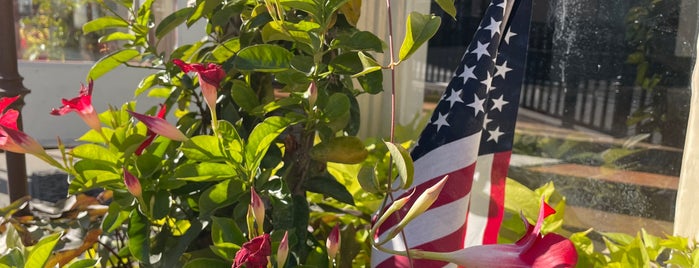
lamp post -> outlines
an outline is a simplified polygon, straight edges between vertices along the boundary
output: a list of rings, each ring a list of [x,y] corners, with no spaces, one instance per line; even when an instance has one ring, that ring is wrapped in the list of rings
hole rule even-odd
[[[14,0],[0,0],[0,97],[10,97],[19,95],[23,96],[29,93],[30,91],[23,86],[22,82],[23,78],[18,74],[16,41],[14,16],[15,11]],[[11,202],[28,195],[27,185],[26,162],[25,155],[6,151],[6,158],[10,200]],[[23,97],[12,106],[19,111],[24,104]],[[22,128],[21,112],[17,124],[20,129]]]

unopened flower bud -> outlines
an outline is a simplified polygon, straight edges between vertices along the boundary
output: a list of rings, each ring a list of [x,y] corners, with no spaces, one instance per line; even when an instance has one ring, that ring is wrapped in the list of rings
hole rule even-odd
[[[330,259],[335,259],[336,255],[339,250],[340,245],[341,241],[339,226],[339,224],[336,224],[328,236],[326,242],[327,252]]]
[[[276,257],[277,265],[278,268],[284,267],[285,264],[288,256],[289,250],[288,235],[288,231],[285,231],[285,233],[280,243],[278,248]]]
[[[124,178],[124,182],[129,192],[136,197],[140,197],[142,194],[142,190],[141,185],[138,179],[125,168],[123,168]]]

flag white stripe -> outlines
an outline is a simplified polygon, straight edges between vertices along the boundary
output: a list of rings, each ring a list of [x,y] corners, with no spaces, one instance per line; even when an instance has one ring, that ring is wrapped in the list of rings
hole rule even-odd
[[[410,247],[421,245],[446,236],[458,230],[463,225],[466,220],[466,213],[457,213],[460,211],[466,211],[470,198],[468,195],[445,205],[426,211],[407,225],[404,230],[406,234],[409,234],[408,241]],[[376,250],[372,252],[372,268],[394,255]],[[404,245],[399,235],[385,245],[388,247],[398,250],[404,250]]]
[[[478,157],[476,165],[470,198],[471,198],[470,202],[468,219],[465,243],[464,247],[468,247],[478,245],[482,245],[485,233],[485,225],[487,227],[490,204],[490,198],[491,182],[494,154],[486,154]],[[480,228],[470,228],[473,227],[471,226]]]

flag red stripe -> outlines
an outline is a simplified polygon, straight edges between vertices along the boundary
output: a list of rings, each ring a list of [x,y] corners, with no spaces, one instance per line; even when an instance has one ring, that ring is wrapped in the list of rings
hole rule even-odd
[[[455,171],[448,174],[449,176],[443,189],[439,196],[432,206],[427,210],[430,210],[444,205],[450,203],[463,197],[470,193],[475,168],[475,164]],[[445,176],[441,176],[437,177],[415,187],[415,192],[412,197],[403,208],[397,211],[380,226],[377,231],[377,235],[382,235],[385,231],[398,224],[399,222],[412,206],[419,195],[425,191],[428,188],[440,181]],[[410,194],[410,192],[407,192],[400,196],[401,198]]]
[[[458,250],[462,248],[463,238],[466,232],[466,221],[464,224],[456,231],[446,236],[412,248],[426,251],[441,252],[449,252]],[[375,267],[380,268],[404,268],[409,267],[408,258],[403,256],[397,256],[393,255]],[[448,264],[447,262],[429,260],[413,259],[413,267],[430,268],[442,267]]]
[[[505,187],[506,179],[511,155],[511,151],[507,151],[505,152],[499,152],[494,154],[491,178],[490,200],[489,217],[487,225],[485,227],[485,234],[483,240],[483,244],[496,244],[499,230],[504,216],[504,209]]]

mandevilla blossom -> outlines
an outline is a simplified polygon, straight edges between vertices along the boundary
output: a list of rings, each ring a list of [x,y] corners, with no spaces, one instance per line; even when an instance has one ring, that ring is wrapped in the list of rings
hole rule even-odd
[[[16,129],[4,125],[0,125],[0,126],[6,135],[5,140],[6,149],[13,152],[20,153],[29,153],[38,156],[48,156],[43,148],[43,146],[34,139],[25,133]]]
[[[199,81],[203,96],[211,111],[215,111],[216,101],[218,97],[218,88],[222,80],[225,78],[226,74],[220,65],[214,63],[210,63],[206,65],[200,64],[189,64],[179,59],[174,59],[173,63],[179,67],[184,73],[192,72],[196,72],[199,78]]]
[[[71,112],[76,112],[88,126],[96,131],[101,132],[101,124],[98,116],[92,104],[92,99],[91,99],[93,88],[93,80],[90,79],[86,88],[82,83],[81,88],[78,96],[70,100],[62,99],[63,106],[57,109],[55,108],[49,113],[52,115],[61,116]]]
[[[256,192],[253,186],[251,189],[251,200],[250,204],[252,209],[252,213],[255,219],[255,221],[257,225],[258,230],[262,230],[264,222],[265,214],[265,207],[260,197]]]
[[[285,264],[288,256],[289,250],[288,235],[288,231],[285,231],[284,235],[280,243],[278,248],[276,257],[277,267],[284,267]]]
[[[339,228],[339,224],[336,224],[331,231],[327,238],[326,243],[327,250],[328,256],[331,260],[334,259],[339,249],[341,241],[340,233]]]
[[[244,264],[246,268],[263,268],[267,266],[268,262],[268,258],[271,254],[271,243],[269,234],[263,234],[243,244],[240,250],[236,253],[232,267],[233,268],[243,267]]]
[[[544,218],[554,212],[542,199],[542,203],[537,221],[535,226],[530,225],[523,216],[523,220],[527,228],[527,233],[518,241],[514,244],[499,244],[475,246],[452,252],[429,252],[418,250],[410,250],[413,258],[437,260],[451,262],[464,267],[491,267],[495,268],[500,267],[574,267],[577,262],[577,252],[572,242],[561,235],[550,233],[541,237],[540,233]]]
[[[140,121],[144,123],[149,130],[157,134],[168,138],[172,140],[179,141],[184,141],[188,140],[188,137],[182,133],[179,129],[162,118],[155,116],[146,115],[137,113],[136,112],[128,111],[131,115]]]
[[[142,194],[142,188],[140,183],[139,180],[124,167],[123,172],[124,182],[129,192],[136,197],[140,197]]]
[[[5,128],[16,130],[18,129],[17,125],[17,121],[20,113],[16,110],[12,109],[4,110],[17,100],[21,96],[16,96],[14,97],[6,97],[0,98],[0,126],[2,126],[0,129],[0,149],[7,151],[18,153],[24,153],[28,152],[15,143],[12,138],[11,139],[4,129]]]
[[[143,151],[151,144],[157,135],[158,134],[154,132],[150,129],[148,129],[147,132],[146,137],[147,137],[139,146],[135,152],[136,155],[138,156],[142,155]],[[160,109],[157,115],[158,118],[164,119],[167,108],[165,104],[160,104]]]

